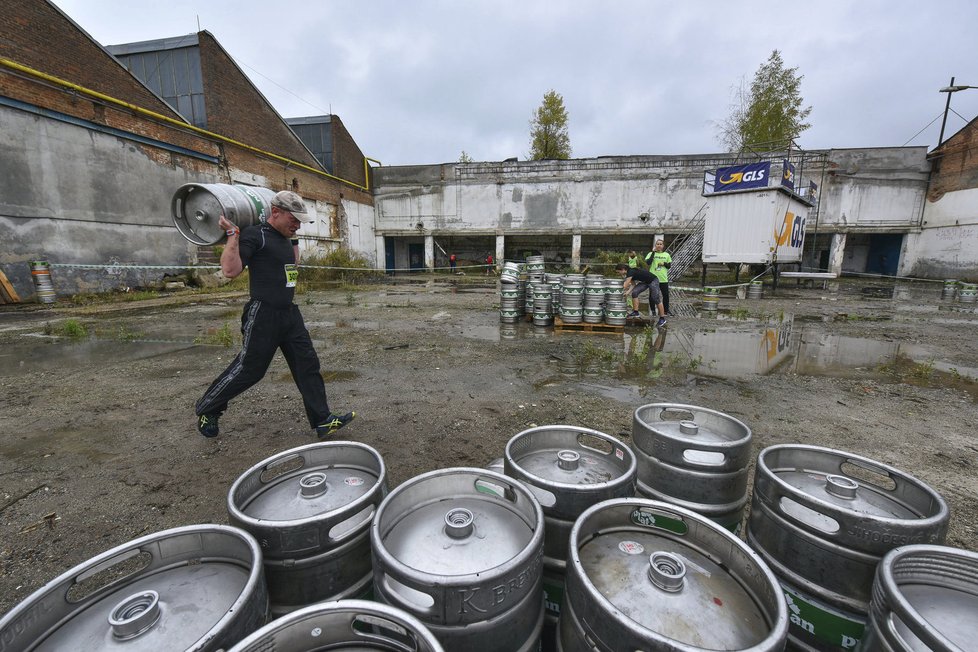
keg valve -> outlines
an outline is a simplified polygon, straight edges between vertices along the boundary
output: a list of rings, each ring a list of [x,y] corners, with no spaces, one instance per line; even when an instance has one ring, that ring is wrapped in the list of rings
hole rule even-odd
[[[856,496],[856,492],[859,486],[857,482],[848,477],[836,475],[826,475],[826,481],[825,486],[828,493],[841,498],[848,499],[854,499]]]
[[[462,508],[458,508],[450,511],[445,515],[446,532],[451,538],[458,539],[467,537],[472,533],[474,517],[470,510]]]
[[[666,552],[655,552],[650,555],[649,579],[659,588],[668,592],[678,592],[682,590],[686,568],[682,560],[675,554]]]
[[[112,611],[108,619],[114,637],[124,640],[131,639],[145,632],[155,625],[160,617],[159,594],[155,591],[149,590],[126,597]]]
[[[559,468],[567,471],[575,470],[579,467],[580,459],[580,454],[575,451],[569,450],[562,450],[557,453],[557,459]]]

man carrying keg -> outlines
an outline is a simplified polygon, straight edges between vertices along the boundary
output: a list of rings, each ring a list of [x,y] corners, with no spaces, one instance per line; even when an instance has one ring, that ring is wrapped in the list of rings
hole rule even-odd
[[[648,289],[650,308],[655,305],[659,318],[656,325],[661,328],[667,322],[660,292],[658,280],[655,275],[647,270],[639,268],[629,268],[626,263],[621,263],[616,266],[616,270],[623,279],[623,290],[626,296],[630,296],[633,310],[625,316],[632,319],[640,318],[639,305],[639,296]]]
[[[259,381],[265,374],[276,351],[281,349],[302,397],[308,421],[320,439],[328,437],[354,419],[356,413],[334,414],[329,408],[323,379],[320,373],[320,363],[298,307],[293,301],[298,275],[299,248],[296,233],[301,224],[312,221],[300,196],[292,191],[282,191],[275,194],[271,202],[271,213],[265,222],[248,227],[242,232],[222,214],[218,224],[227,231],[227,241],[220,259],[223,275],[235,279],[247,266],[250,271],[249,286],[251,298],[245,305],[242,316],[242,349],[228,367],[214,381],[196,405],[198,431],[205,437],[216,437],[219,433],[218,420],[231,400]]]

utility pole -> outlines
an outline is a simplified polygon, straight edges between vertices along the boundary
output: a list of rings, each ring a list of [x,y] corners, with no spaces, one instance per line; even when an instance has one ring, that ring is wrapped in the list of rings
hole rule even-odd
[[[945,108],[939,137],[938,148],[940,147],[943,142],[947,118],[949,110],[950,101],[953,90],[955,78],[952,76],[947,92],[947,99]]]

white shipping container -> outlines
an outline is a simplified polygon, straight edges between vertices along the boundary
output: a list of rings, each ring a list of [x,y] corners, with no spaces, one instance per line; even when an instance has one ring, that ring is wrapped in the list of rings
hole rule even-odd
[[[805,227],[810,204],[780,186],[709,195],[709,210],[706,216],[702,258],[704,263],[795,263],[801,261],[804,243]]]

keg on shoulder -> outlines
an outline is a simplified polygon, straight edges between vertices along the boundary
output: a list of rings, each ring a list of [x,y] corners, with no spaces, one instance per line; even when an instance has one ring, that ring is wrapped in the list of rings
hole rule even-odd
[[[193,244],[204,246],[218,244],[224,241],[227,232],[219,226],[219,219],[222,214],[231,222],[241,228],[264,222],[271,215],[271,202],[276,192],[265,188],[241,185],[188,183],[178,187],[171,201],[171,211],[174,224],[182,236]]]
[[[640,406],[633,414],[632,443],[638,465],[636,488],[638,495],[679,505],[703,515],[736,533],[739,532],[748,496],[747,486],[751,454],[752,432],[748,426],[733,417],[712,409],[684,404],[659,403]]]
[[[608,500],[591,507],[579,517],[570,533],[565,598],[559,625],[559,650],[566,652],[684,651],[713,650],[771,652],[783,650],[788,626],[787,608],[774,576],[759,556],[734,535],[708,519],[683,508],[656,501],[634,498]]]
[[[543,580],[546,615],[544,637],[548,640],[555,636],[564,590],[564,580],[570,531],[575,521],[588,507],[608,499],[634,496],[636,460],[629,448],[610,435],[586,428],[566,425],[548,425],[529,429],[512,437],[507,444],[504,457],[505,475],[516,479],[529,488],[541,504],[544,516],[544,569]]]
[[[384,604],[360,600],[342,600],[320,603],[303,608],[273,621],[233,647],[227,652],[316,652],[326,650],[342,650],[365,649],[383,652],[443,652],[443,648],[422,623],[406,612]]]
[[[379,506],[371,527],[375,599],[410,613],[421,621],[448,651],[481,652],[509,651],[526,652],[537,649],[543,624],[542,569],[544,527],[542,507],[527,487],[504,475],[478,468],[448,468],[425,473],[405,482],[392,491]]]
[[[791,609],[789,638],[794,647],[801,650],[852,650],[863,636],[874,577],[882,556],[901,545],[944,542],[950,514],[946,503],[938,493],[909,474],[870,459],[845,452],[805,445],[778,445],[761,450],[755,469],[753,497],[747,532],[747,543],[759,553],[777,576]]]
[[[371,447],[357,442],[328,441],[287,450],[260,462],[240,476],[231,487],[228,497],[229,522],[253,534],[262,546],[265,573],[273,614],[277,616],[316,602],[369,596],[372,584],[369,526],[376,509],[387,493],[386,470],[380,454]]]
[[[28,597],[0,619],[0,650],[58,651],[63,650],[153,652],[172,650],[215,651],[229,647],[263,625],[267,620],[268,597],[262,572],[260,547],[251,535],[239,529],[220,525],[193,525],[159,532],[131,541],[101,554],[64,573]]]
[[[950,547],[925,545],[908,545],[891,550],[880,562],[875,579],[866,632],[860,648],[864,652],[957,652],[978,647],[978,553]]]

